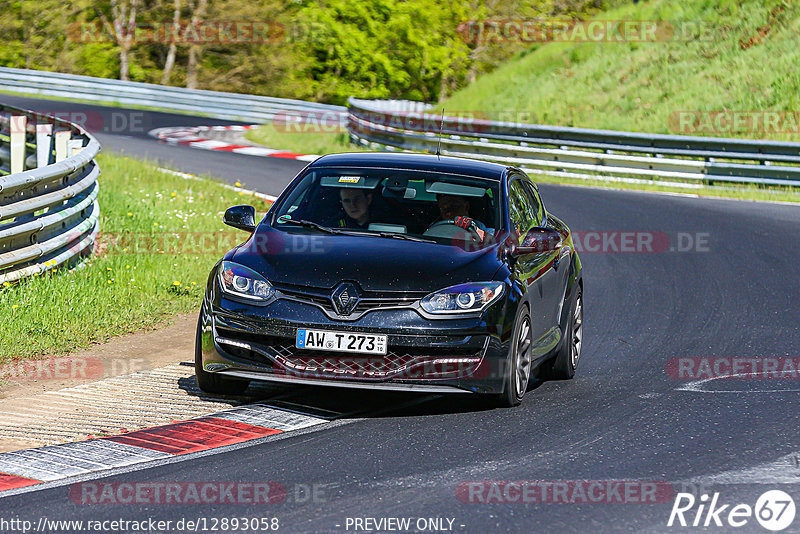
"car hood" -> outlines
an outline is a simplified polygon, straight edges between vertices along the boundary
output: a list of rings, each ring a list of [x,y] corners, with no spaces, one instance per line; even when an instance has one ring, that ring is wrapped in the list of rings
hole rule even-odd
[[[226,258],[254,269],[272,282],[322,288],[332,288],[343,280],[356,281],[362,289],[369,291],[432,291],[463,282],[491,280],[500,266],[497,244],[477,251],[467,251],[460,247],[370,236],[336,235],[306,232],[302,229],[284,231],[261,225],[250,239]]]

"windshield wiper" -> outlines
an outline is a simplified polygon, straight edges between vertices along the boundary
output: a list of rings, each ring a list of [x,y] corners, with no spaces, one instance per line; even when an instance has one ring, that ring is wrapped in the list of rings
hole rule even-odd
[[[414,241],[418,242],[431,243],[439,243],[434,240],[411,236],[407,234],[396,233],[392,232],[376,232],[374,235],[376,234],[382,237],[398,239]]]
[[[288,219],[277,222],[280,224],[289,224],[318,230],[327,233],[333,234],[337,234],[342,233],[338,230],[321,225],[312,221],[299,219]]]
[[[290,224],[307,228],[315,229],[324,232],[332,234],[359,235],[364,235],[398,239],[429,243],[437,243],[437,241],[408,235],[391,232],[361,231],[355,231],[344,228],[332,228],[321,225],[312,221],[299,219],[289,219],[278,222],[278,224]]]

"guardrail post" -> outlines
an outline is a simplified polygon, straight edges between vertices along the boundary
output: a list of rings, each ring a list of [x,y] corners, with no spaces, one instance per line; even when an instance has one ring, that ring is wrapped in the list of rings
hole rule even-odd
[[[10,170],[11,174],[23,172],[25,159],[25,148],[27,120],[27,116],[12,116],[10,119]]]
[[[55,161],[60,162],[68,157],[68,142],[72,134],[68,131],[59,131],[54,134],[55,140]]]
[[[67,141],[68,149],[68,157],[75,155],[80,152],[83,147],[83,139],[71,139]]]
[[[52,124],[46,123],[38,123],[36,126],[37,169],[48,165],[50,161]]]
[[[0,103],[3,115],[0,119],[4,132],[7,128],[10,135],[0,140],[0,154],[4,176],[0,180],[3,189],[0,195],[0,216],[4,221],[13,220],[13,224],[3,225],[0,234],[0,283],[11,282],[35,275],[64,264],[71,264],[82,256],[90,254],[98,231],[99,206],[97,198],[99,169],[95,158],[101,147],[95,139],[78,125]],[[35,142],[35,150],[27,150],[28,131]],[[58,164],[50,164],[56,148],[58,155]],[[74,184],[67,181],[70,176],[75,176]]]

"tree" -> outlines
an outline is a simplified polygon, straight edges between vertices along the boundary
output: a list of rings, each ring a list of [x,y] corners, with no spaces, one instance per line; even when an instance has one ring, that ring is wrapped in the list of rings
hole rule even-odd
[[[97,13],[106,28],[110,28],[115,41],[118,47],[119,59],[119,79],[125,81],[129,80],[129,54],[134,41],[136,27],[137,11],[139,0],[110,0],[111,21],[100,8],[94,7]]]
[[[186,87],[193,89],[197,87],[198,71],[198,64],[200,56],[202,53],[202,46],[198,43],[192,43],[189,47],[189,54],[187,68]],[[208,3],[207,0],[196,0],[193,2],[189,0],[188,4],[192,12],[190,24],[192,28],[197,28],[198,24],[204,19],[205,14]]]
[[[313,1],[304,2],[297,14],[296,19],[317,29],[311,37],[297,42],[297,46],[314,60],[306,77],[313,80],[316,90],[315,99],[340,103],[351,95],[376,98],[404,98],[430,101],[459,83],[465,74],[469,49],[457,33],[457,22],[468,15],[463,2],[442,3],[432,0],[410,0],[403,2],[384,0],[357,3],[346,0],[330,0],[321,5]]]
[[[177,39],[180,28],[181,4],[180,0],[174,0],[174,6],[172,26],[172,30],[169,34],[170,36],[170,43],[162,74],[160,83],[167,86],[174,66],[177,49]]]

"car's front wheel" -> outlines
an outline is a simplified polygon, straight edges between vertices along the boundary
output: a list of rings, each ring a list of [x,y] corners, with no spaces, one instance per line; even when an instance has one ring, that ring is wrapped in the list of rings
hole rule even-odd
[[[531,327],[530,313],[524,306],[516,322],[510,350],[506,365],[504,390],[498,397],[499,406],[510,407],[519,405],[527,389],[531,372],[532,356]]]
[[[198,385],[201,390],[208,393],[224,395],[238,395],[244,392],[249,385],[249,381],[233,379],[221,376],[215,373],[209,373],[203,369],[202,356],[202,311],[198,320],[196,332],[195,349],[195,372]]]

